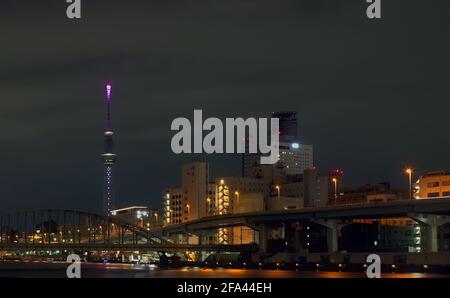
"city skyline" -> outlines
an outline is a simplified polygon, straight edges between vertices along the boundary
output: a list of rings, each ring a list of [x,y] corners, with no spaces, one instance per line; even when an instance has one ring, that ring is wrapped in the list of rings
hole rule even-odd
[[[102,291],[130,286],[128,281],[119,286],[118,279],[146,279],[143,290],[154,284],[167,295],[225,295],[294,294],[325,289],[335,294],[358,283],[370,291],[363,279],[414,279],[411,285],[380,281],[379,290],[389,292],[392,285],[400,285],[402,293],[431,290],[422,280],[450,278],[450,140],[448,136],[450,100],[450,1],[446,0],[213,0],[0,0],[0,199],[0,279],[30,278],[111,279],[111,284],[101,285]],[[328,279],[341,279],[328,286]]]
[[[346,185],[353,186],[389,181],[397,188],[407,189],[408,183],[403,168],[413,166],[415,176],[436,170],[449,170],[450,162],[447,152],[450,144],[445,131],[450,92],[446,86],[450,61],[447,54],[449,45],[440,28],[449,27],[449,18],[432,16],[448,11],[446,2],[440,9],[420,6],[422,23],[410,22],[420,8],[413,5],[400,13],[401,4],[385,3],[385,10],[398,13],[379,22],[378,26],[366,22],[358,12],[365,4],[354,1],[344,4],[326,1],[332,7],[307,1],[297,5],[289,0],[276,9],[264,3],[254,4],[266,18],[277,18],[281,15],[284,21],[270,23],[249,12],[255,10],[238,1],[233,2],[239,9],[233,12],[220,5],[185,4],[182,9],[166,4],[141,3],[125,9],[116,1],[111,1],[108,15],[98,3],[86,4],[86,17],[79,24],[63,20],[58,5],[23,4],[5,0],[0,18],[4,24],[0,31],[10,42],[0,49],[0,89],[3,105],[1,113],[3,132],[0,196],[8,198],[0,208],[6,210],[39,207],[73,207],[101,211],[102,167],[98,157],[102,152],[102,123],[104,82],[112,82],[115,93],[114,110],[117,152],[122,157],[116,169],[116,195],[118,207],[133,204],[159,207],[163,188],[178,183],[180,165],[192,160],[205,160],[206,156],[175,156],[170,149],[170,122],[177,117],[191,117],[194,108],[201,107],[209,117],[264,117],[272,111],[294,110],[299,113],[299,132],[303,142],[314,145],[316,164],[319,169],[344,168]],[[241,171],[239,154],[235,156],[207,156],[211,169],[211,176],[238,176]],[[198,24],[187,22],[185,18],[197,18],[204,21]],[[236,22],[223,21],[219,16],[234,17]],[[139,29],[142,25],[149,29],[144,35]],[[433,50],[426,46],[426,42],[434,42]],[[39,32],[53,32],[45,36]],[[165,28],[164,33],[154,28]],[[426,60],[416,59],[421,54]],[[44,17],[48,22],[38,23]]]

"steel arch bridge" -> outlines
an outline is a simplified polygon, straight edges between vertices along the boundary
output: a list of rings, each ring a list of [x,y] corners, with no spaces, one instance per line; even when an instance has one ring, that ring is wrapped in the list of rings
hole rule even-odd
[[[163,238],[151,233],[150,229],[138,226],[118,218],[75,209],[38,209],[34,210],[24,210],[0,214],[0,246],[6,246],[11,247],[12,245],[21,246],[52,246],[79,247],[85,245],[110,245],[117,246],[135,244],[165,245],[169,242]]]
[[[83,210],[71,209],[36,209],[34,210],[23,210],[12,212],[0,213],[0,251],[34,251],[57,250],[86,251],[149,251],[158,252],[197,251],[212,252],[224,251],[231,252],[256,251],[258,246],[252,245],[200,245],[178,244],[166,239],[156,231],[146,227],[141,227],[116,217],[98,214]]]

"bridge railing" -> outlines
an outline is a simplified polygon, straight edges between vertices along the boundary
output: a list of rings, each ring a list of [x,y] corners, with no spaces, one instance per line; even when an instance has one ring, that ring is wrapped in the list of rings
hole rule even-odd
[[[164,238],[156,236],[147,228],[136,226],[111,216],[105,216],[80,210],[60,209],[41,209],[37,210],[26,210],[0,214],[0,244],[6,244],[82,244],[109,243],[113,244],[136,243],[157,243],[162,244],[168,242]]]

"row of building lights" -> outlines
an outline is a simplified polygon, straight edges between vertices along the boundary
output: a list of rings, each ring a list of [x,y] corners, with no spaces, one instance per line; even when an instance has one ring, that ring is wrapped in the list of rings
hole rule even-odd
[[[413,169],[409,167],[405,169],[405,173],[408,175],[409,187],[409,199],[412,199],[412,179]],[[168,192],[166,195],[167,202],[167,206],[165,211],[167,214],[167,223],[170,223],[170,218],[173,211],[170,207],[169,203],[170,195]],[[335,206],[337,202],[338,182],[338,178],[334,176],[331,180],[334,187],[334,200]],[[281,197],[281,185],[275,185],[274,187],[277,193],[277,198],[280,199]],[[211,198],[207,196],[206,201],[208,208],[208,214],[211,213],[210,207],[211,203]],[[240,191],[235,191],[234,194],[237,200],[237,204],[239,205],[240,195]],[[188,218],[190,218],[191,210],[191,206],[188,204],[185,205],[188,214]],[[220,181],[220,185],[224,188],[225,182],[222,178]],[[227,214],[219,211],[219,215]]]

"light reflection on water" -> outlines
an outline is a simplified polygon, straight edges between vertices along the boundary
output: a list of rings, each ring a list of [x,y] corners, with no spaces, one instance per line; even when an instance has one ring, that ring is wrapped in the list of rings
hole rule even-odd
[[[312,271],[265,270],[257,269],[234,269],[216,268],[186,267],[174,269],[161,269],[154,265],[118,264],[82,263],[81,277],[90,278],[366,278],[365,272],[346,272]],[[67,266],[67,263],[50,262],[0,262],[0,277],[56,277],[64,278]],[[420,273],[385,273],[381,277],[390,278],[421,278],[444,277],[449,278],[449,275]]]

